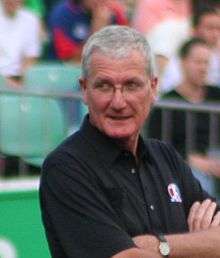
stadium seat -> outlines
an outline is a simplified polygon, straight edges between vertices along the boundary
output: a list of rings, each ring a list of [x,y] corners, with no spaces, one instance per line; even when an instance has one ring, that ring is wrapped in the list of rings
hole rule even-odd
[[[31,89],[35,91],[48,91],[51,93],[66,93],[79,92],[80,91],[78,80],[81,74],[81,69],[79,65],[70,65],[59,63],[39,63],[27,70],[24,77],[24,84],[26,88]],[[67,100],[63,100],[61,105],[68,120],[73,119],[73,125],[76,129],[79,125],[81,123],[82,119],[87,112],[87,108],[82,101],[78,100],[72,101]]]
[[[80,67],[78,66],[69,65],[65,65],[61,63],[39,63],[29,68],[25,74],[24,81],[24,85],[30,89],[34,89],[41,90],[43,89],[53,91],[60,92],[64,92],[75,91],[79,89],[78,84],[78,78],[80,77],[81,71]]]
[[[45,158],[46,157],[26,157],[22,158],[24,162],[30,165],[37,167],[41,167]]]
[[[57,101],[40,97],[28,97],[2,94],[0,97],[0,150],[3,154],[24,157],[45,157],[46,154],[54,148],[63,140],[66,135],[64,117],[58,104]]]
[[[0,75],[0,88],[4,88],[5,85],[5,81],[4,77]]]

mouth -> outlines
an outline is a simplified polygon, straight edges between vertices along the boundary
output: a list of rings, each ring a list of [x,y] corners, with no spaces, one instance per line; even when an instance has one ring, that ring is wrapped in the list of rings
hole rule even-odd
[[[132,117],[130,116],[110,116],[112,115],[108,116],[109,118],[116,121],[117,120],[121,121],[126,120]]]

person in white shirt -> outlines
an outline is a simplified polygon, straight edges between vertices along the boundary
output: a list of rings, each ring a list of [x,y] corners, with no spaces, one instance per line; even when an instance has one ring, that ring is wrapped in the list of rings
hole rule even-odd
[[[11,84],[16,85],[21,83],[23,74],[28,67],[35,63],[37,59],[40,55],[41,50],[40,29],[40,23],[38,17],[22,7],[22,0],[2,0],[0,11],[0,75],[8,79]]]

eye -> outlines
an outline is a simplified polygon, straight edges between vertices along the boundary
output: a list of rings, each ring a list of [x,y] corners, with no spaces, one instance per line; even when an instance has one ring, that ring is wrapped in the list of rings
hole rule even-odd
[[[126,82],[125,86],[124,86],[127,91],[136,91],[140,89],[141,87],[142,89],[143,84],[139,82],[133,81],[130,81]]]
[[[107,92],[112,91],[113,87],[111,84],[112,83],[107,82],[103,82],[102,81],[95,83],[94,88],[95,89],[96,89],[102,92]]]

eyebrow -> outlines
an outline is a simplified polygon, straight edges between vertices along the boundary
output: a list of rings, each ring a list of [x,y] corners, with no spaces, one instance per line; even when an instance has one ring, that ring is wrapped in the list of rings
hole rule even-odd
[[[110,83],[115,84],[115,83],[114,79],[113,79],[109,77],[99,77],[95,80],[95,84],[96,84],[101,82],[102,83]],[[129,77],[131,78],[127,78],[123,79],[122,77],[122,83],[135,82],[139,83],[144,82],[142,79],[135,77]]]

